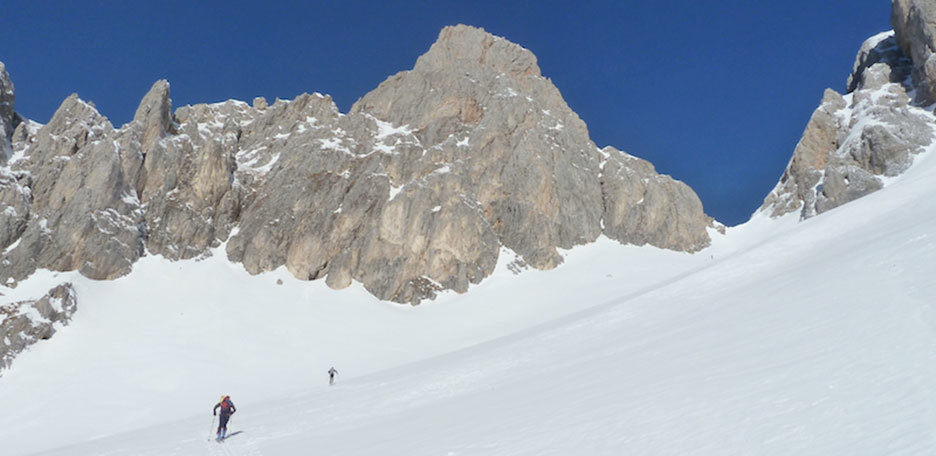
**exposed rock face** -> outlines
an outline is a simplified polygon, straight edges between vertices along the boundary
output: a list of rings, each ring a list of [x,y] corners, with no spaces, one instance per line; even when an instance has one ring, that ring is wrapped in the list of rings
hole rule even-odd
[[[180,109],[173,120],[168,114],[170,106],[168,83],[161,81],[156,83],[144,99],[130,127],[142,135],[142,148],[145,158],[137,183],[137,193],[143,206],[148,238],[146,244],[148,251],[174,259],[191,258],[205,253],[208,248],[216,246],[227,237],[239,211],[241,194],[234,184],[235,156],[239,126],[235,122],[244,105],[236,103]],[[219,122],[219,118],[231,118],[227,125]]]
[[[924,150],[936,137],[933,115],[912,104],[908,92],[914,85],[903,85],[915,64],[902,53],[893,32],[871,37],[861,48],[847,85],[854,90],[844,97],[828,88],[821,103],[813,114],[786,170],[774,190],[767,196],[761,209],[775,217],[799,210],[801,218],[805,219],[859,198],[881,188],[884,182],[882,178],[897,176],[911,166],[914,155]]]
[[[11,139],[16,126],[14,122],[17,118],[14,109],[15,98],[13,85],[3,63],[0,61],[0,165],[5,164],[9,157],[11,152]]]
[[[135,138],[128,138],[125,131],[115,131],[111,124],[89,104],[72,95],[64,101],[48,124],[39,129],[33,142],[25,150],[25,158],[13,164],[12,171],[0,188],[0,202],[14,201],[13,210],[5,209],[0,218],[0,226],[13,225],[15,232],[22,228],[14,249],[9,244],[12,240],[0,243],[6,250],[0,265],[0,278],[8,283],[24,278],[40,267],[63,271],[78,269],[83,274],[94,279],[111,279],[129,272],[132,264],[143,252],[144,229],[141,224],[142,212],[134,190],[134,173],[141,160],[139,149],[132,147]],[[26,206],[19,211],[17,204]]]
[[[679,250],[688,250],[680,246],[707,246],[708,240],[705,228],[713,225],[713,220],[704,217],[701,201],[688,185],[667,176],[657,174],[651,163],[607,146],[604,150],[608,160],[603,164],[602,187],[604,198],[604,212],[603,217],[604,233],[609,237],[624,243],[639,245],[647,244]]]
[[[562,262],[555,247],[568,248],[595,240],[602,232],[602,218],[606,212],[618,217],[605,233],[620,241],[693,251],[708,245],[707,220],[696,195],[683,185],[656,174],[650,166],[644,173],[618,172],[631,166],[628,160],[606,158],[589,139],[585,124],[570,110],[550,81],[542,76],[531,51],[472,27],[446,27],[428,53],[419,58],[413,70],[396,74],[355,104],[347,116],[341,116],[329,101],[317,100],[315,127],[293,136],[253,203],[245,209],[240,229],[228,245],[228,254],[254,273],[284,264],[298,277],[313,279],[328,275],[329,286],[342,287],[357,279],[380,298],[413,303],[441,288],[463,291],[493,272],[501,245],[509,247],[535,268],[551,268]],[[645,200],[643,208],[624,216],[626,201]],[[603,179],[601,165],[612,160],[614,173]],[[654,185],[643,183],[653,176]],[[321,137],[323,131],[337,134]]]
[[[527,265],[547,270],[563,261],[557,250],[594,241],[601,233],[623,242],[687,251],[699,250],[710,242],[706,229],[711,223],[696,195],[684,184],[656,173],[651,164],[610,148],[599,150],[588,136],[587,128],[540,70],[531,51],[471,26],[447,27],[413,69],[392,76],[342,115],[329,97],[316,94],[268,103],[259,97],[251,106],[239,101],[184,107],[172,112],[168,82],[158,81],[143,99],[133,121],[116,130],[87,103],[69,97],[47,126],[25,123],[12,135],[18,158],[0,180],[0,202],[13,209],[8,216],[0,215],[0,249],[5,249],[0,280],[16,282],[40,267],[61,270],[77,269],[93,278],[112,278],[126,273],[144,250],[173,259],[199,257],[226,240],[227,256],[255,274],[285,265],[297,278],[322,279],[336,289],[358,280],[378,298],[415,303],[447,288],[463,292],[492,273],[502,247],[512,249]]]
[[[0,306],[0,371],[11,366],[14,357],[31,345],[41,340],[47,340],[55,334],[57,326],[67,325],[77,308],[77,297],[75,291],[70,283],[65,283],[52,289],[44,296],[37,300],[12,303]]]
[[[914,84],[918,89],[919,98],[918,102],[925,104],[936,102],[936,4],[930,0],[893,0],[893,5],[891,22],[896,34],[896,40],[902,50],[914,62],[912,68]]]

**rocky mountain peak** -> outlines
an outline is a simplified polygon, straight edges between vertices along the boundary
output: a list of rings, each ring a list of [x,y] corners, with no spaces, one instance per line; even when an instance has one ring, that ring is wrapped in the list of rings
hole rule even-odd
[[[112,129],[113,127],[109,120],[100,113],[93,102],[83,100],[77,93],[73,93],[64,100],[57,109],[50,120],[44,127],[50,130],[60,130],[68,128],[74,125],[82,125],[90,128],[96,126],[107,127]]]
[[[430,47],[429,51],[418,59],[413,71],[460,71],[487,70],[514,76],[528,75],[541,76],[535,55],[528,50],[503,38],[492,35],[481,28],[460,24],[443,28],[434,44]]]

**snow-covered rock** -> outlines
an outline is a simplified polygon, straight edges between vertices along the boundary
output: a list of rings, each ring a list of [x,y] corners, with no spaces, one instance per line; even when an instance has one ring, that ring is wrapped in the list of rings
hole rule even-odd
[[[780,181],[766,198],[760,210],[776,217],[798,210],[802,219],[811,217],[881,189],[887,180],[904,172],[912,165],[915,156],[936,139],[936,121],[930,109],[911,102],[911,92],[918,87],[908,77],[911,62],[899,48],[893,31],[869,38],[860,48],[848,86],[854,90],[843,96],[828,88],[820,105],[813,114]]]
[[[7,368],[12,364],[14,357],[38,341],[50,339],[56,333],[56,328],[68,324],[72,316],[77,309],[77,297],[75,291],[70,283],[65,283],[52,289],[44,296],[36,300],[9,303],[4,305],[0,306],[0,370]]]

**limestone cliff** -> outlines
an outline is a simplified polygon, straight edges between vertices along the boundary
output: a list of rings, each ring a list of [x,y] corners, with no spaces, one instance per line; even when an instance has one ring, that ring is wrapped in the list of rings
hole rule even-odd
[[[132,121],[118,129],[78,96],[68,97],[46,126],[22,121],[9,137],[14,158],[0,173],[0,281],[14,285],[37,269],[76,270],[93,279],[111,279],[128,273],[139,256],[153,253],[177,260],[201,256],[225,242],[227,256],[254,274],[285,265],[298,279],[325,279],[329,286],[340,289],[357,280],[379,299],[416,303],[446,288],[462,292],[491,274],[504,246],[524,263],[539,269],[551,269],[563,261],[557,250],[591,242],[603,234],[620,242],[693,252],[709,245],[708,227],[713,223],[689,186],[657,173],[650,163],[611,148],[600,149],[590,140],[585,123],[570,109],[529,50],[477,28],[461,25],[446,28],[411,70],[391,76],[342,115],[328,96],[303,94],[292,100],[217,103],[172,109],[169,82],[159,80],[144,97]]]

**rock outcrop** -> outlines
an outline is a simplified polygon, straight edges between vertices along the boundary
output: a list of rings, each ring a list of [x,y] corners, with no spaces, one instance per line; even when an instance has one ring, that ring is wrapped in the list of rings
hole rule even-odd
[[[647,244],[670,249],[694,251],[683,247],[688,245],[699,247],[707,245],[709,240],[705,228],[710,225],[722,230],[724,228],[704,216],[701,202],[689,186],[668,176],[658,174],[651,163],[607,146],[603,152],[607,158],[602,165],[602,192],[604,196],[604,213],[602,219],[604,234],[623,243],[639,245]]]
[[[912,72],[914,85],[918,90],[918,101],[921,105],[936,102],[936,4],[930,0],[893,0],[893,5],[891,22],[896,34],[896,41],[903,52],[913,63]]]
[[[70,283],[65,283],[52,289],[44,296],[38,300],[11,303],[0,306],[0,370],[10,367],[14,357],[36,342],[49,339],[55,334],[57,328],[68,324],[77,308],[77,297],[75,291]]]
[[[651,164],[611,148],[600,150],[590,139],[584,122],[569,108],[552,82],[543,76],[531,51],[470,26],[446,27],[412,69],[393,76],[358,101],[345,116],[327,96],[315,94],[270,103],[259,97],[252,106],[236,101],[172,109],[168,82],[157,81],[143,99],[132,122],[116,129],[89,104],[71,96],[45,127],[24,121],[12,136],[17,158],[0,178],[0,212],[0,281],[15,283],[39,268],[80,271],[87,276],[104,280],[126,274],[144,251],[177,260],[201,256],[225,242],[227,256],[254,274],[284,266],[300,279],[325,279],[330,287],[343,288],[357,280],[379,299],[416,303],[446,288],[463,292],[492,273],[503,246],[513,251],[523,263],[545,270],[563,261],[557,250],[588,243],[603,234],[621,242],[694,252],[710,243],[706,228],[712,224],[695,193],[682,183],[656,173]]]
[[[761,209],[774,218],[798,210],[802,219],[811,217],[866,195],[883,187],[885,178],[899,175],[909,168],[915,156],[936,139],[933,115],[912,102],[910,94],[916,89],[927,90],[914,82],[919,66],[917,57],[909,57],[902,49],[915,48],[916,44],[904,46],[897,43],[916,43],[916,38],[899,29],[897,33],[883,33],[869,39],[861,47],[848,82],[849,93],[843,96],[828,88],[820,105],[813,114],[779,183],[767,197]],[[895,3],[895,15],[900,6]]]

